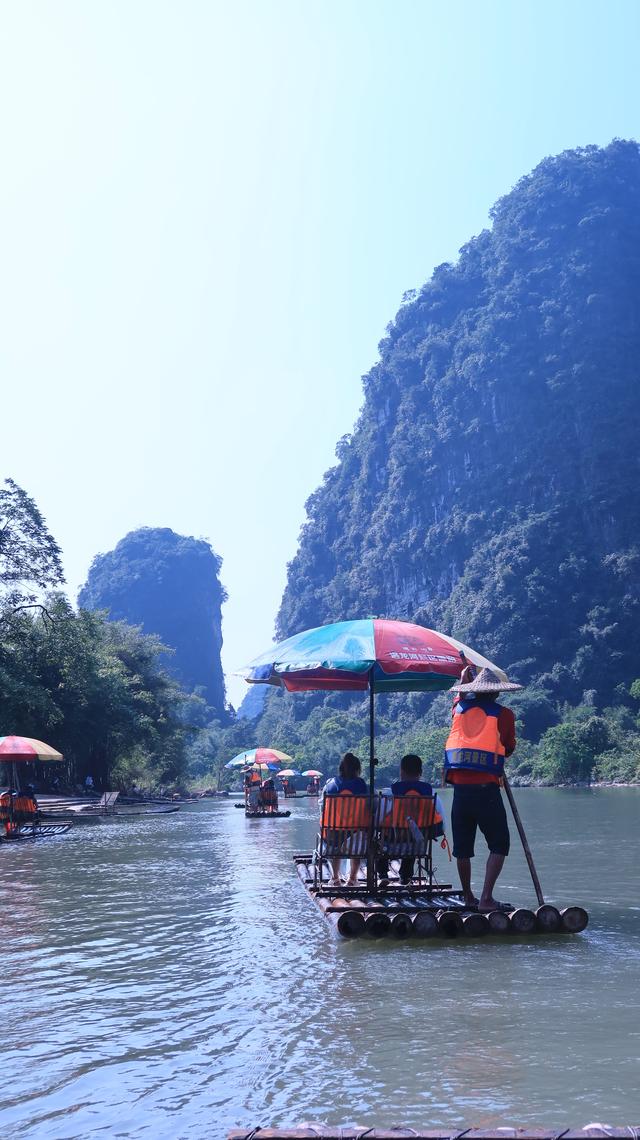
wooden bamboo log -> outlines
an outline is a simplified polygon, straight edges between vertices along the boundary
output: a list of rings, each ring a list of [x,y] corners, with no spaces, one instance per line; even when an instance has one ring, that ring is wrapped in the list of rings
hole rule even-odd
[[[487,916],[478,912],[463,915],[463,934],[467,937],[482,937],[489,933],[489,924]]]
[[[503,911],[496,910],[489,913],[487,917],[490,933],[503,935],[508,933],[512,930],[509,915]]]
[[[415,914],[413,918],[413,932],[416,937],[428,938],[436,936],[438,931],[438,924],[436,915],[432,910],[424,909]]]
[[[572,906],[564,909],[560,912],[563,930],[569,933],[578,933],[582,931],[587,927],[589,920],[588,913],[582,907]]]
[[[438,934],[447,938],[454,938],[458,937],[462,934],[463,926],[463,921],[461,915],[457,911],[449,910],[437,911]]]
[[[536,928],[536,916],[531,910],[524,908],[519,908],[510,913],[510,918],[511,926],[513,933],[522,934],[531,934]]]
[[[337,899],[316,895],[315,900],[327,919],[334,925],[340,935],[347,939],[355,939],[365,932],[365,920],[362,911],[350,906],[345,899]],[[340,906],[344,906],[342,910],[336,909]]]
[[[535,911],[537,928],[541,933],[554,933],[560,930],[562,924],[562,920],[559,911],[556,907],[546,903]]]
[[[519,1127],[501,1125],[497,1127],[460,1129],[449,1125],[431,1129],[418,1129],[398,1127],[364,1128],[360,1125],[326,1125],[316,1123],[278,1128],[254,1128],[247,1126],[241,1129],[233,1129],[227,1133],[227,1140],[249,1140],[254,1136],[259,1140],[361,1140],[366,1136],[368,1140],[407,1140],[409,1134],[413,1140],[458,1140],[461,1136],[466,1140],[495,1140],[497,1135],[507,1140],[557,1140],[559,1135],[564,1140],[640,1140],[640,1127],[630,1125],[615,1126],[594,1124],[578,1129],[541,1128],[533,1126]]]
[[[410,916],[400,911],[395,914],[391,921],[391,936],[399,940],[403,940],[411,937],[413,930],[413,924]]]
[[[391,927],[391,918],[385,911],[377,910],[365,914],[365,930],[368,935],[375,938],[382,938],[389,935]]]

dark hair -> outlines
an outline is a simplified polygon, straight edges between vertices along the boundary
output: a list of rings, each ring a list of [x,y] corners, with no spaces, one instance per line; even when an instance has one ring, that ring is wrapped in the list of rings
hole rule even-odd
[[[361,769],[361,763],[358,757],[350,752],[346,752],[339,764],[339,774],[344,779],[352,779],[360,775]]]
[[[402,757],[400,765],[401,770],[408,778],[416,779],[420,777],[422,773],[422,760],[417,754],[408,754]]]

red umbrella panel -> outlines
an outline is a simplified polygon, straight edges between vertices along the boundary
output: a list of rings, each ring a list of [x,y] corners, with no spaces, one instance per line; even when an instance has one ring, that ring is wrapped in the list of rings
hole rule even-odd
[[[19,761],[60,761],[64,759],[62,754],[49,745],[37,739],[13,735],[0,737],[0,761],[10,762]]]

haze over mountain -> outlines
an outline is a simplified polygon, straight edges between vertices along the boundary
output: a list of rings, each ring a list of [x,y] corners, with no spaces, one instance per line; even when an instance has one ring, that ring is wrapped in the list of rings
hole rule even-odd
[[[220,657],[222,643],[221,610],[226,594],[218,576],[223,561],[206,541],[178,535],[168,528],[143,527],[126,535],[110,553],[96,555],[90,568],[87,580],[79,595],[79,606],[92,610],[107,610],[111,619],[142,626],[144,632],[157,634],[165,645],[176,651],[164,658],[165,667],[188,691],[199,690],[213,710],[220,716],[225,716],[225,689]]]

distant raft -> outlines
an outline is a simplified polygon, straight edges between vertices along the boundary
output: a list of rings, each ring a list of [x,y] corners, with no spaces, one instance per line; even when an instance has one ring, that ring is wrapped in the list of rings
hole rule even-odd
[[[452,889],[450,884],[437,885],[401,884],[399,878],[391,876],[387,887],[372,891],[367,887],[366,874],[363,869],[356,887],[319,885],[311,854],[294,855],[297,874],[307,893],[339,935],[347,940],[366,936],[376,939],[388,937],[399,941],[411,938],[445,940],[457,938],[476,939],[488,936],[526,936],[548,934],[579,933],[587,927],[589,919],[586,911],[580,906],[571,906],[562,910],[547,904],[534,911],[524,908],[515,908],[511,911],[497,910],[487,915],[466,907],[459,891]]]
[[[278,811],[257,810],[253,811],[245,810],[245,818],[250,819],[266,819],[285,818],[290,817],[291,813],[289,810],[283,811],[276,810]],[[240,806],[244,807],[244,805],[235,805]]]

